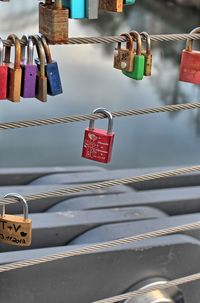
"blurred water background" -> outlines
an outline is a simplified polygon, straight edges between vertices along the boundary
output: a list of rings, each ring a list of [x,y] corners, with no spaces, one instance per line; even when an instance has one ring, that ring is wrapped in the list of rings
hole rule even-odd
[[[54,59],[58,61],[64,89],[64,94],[56,97],[49,97],[48,103],[44,104],[34,99],[22,99],[21,103],[15,104],[8,101],[1,101],[0,122],[64,116],[89,113],[97,107],[105,107],[111,111],[148,107],[153,107],[170,104],[200,101],[200,91],[199,86],[177,82],[181,51],[184,46],[183,42],[153,43],[153,76],[142,81],[134,81],[122,75],[121,72],[112,68],[114,44],[110,45],[57,46],[51,48]],[[154,115],[116,119],[114,125],[116,136],[112,162],[106,168],[125,168],[200,164],[200,112],[196,110],[191,110],[186,112],[169,114],[164,113]],[[95,165],[97,163],[80,158],[84,131],[88,123],[80,123],[15,130],[0,131],[0,167],[48,166],[61,165]],[[117,35],[132,29],[139,31],[145,30],[151,34],[188,32],[199,25],[200,15],[199,11],[174,5],[165,0],[161,1],[138,0],[136,5],[126,7],[124,14],[101,13],[98,20],[90,21],[86,20],[82,21],[70,20],[70,36],[79,36]],[[19,0],[0,4],[1,36],[5,38],[11,33],[15,33],[19,36],[26,32],[33,34],[38,31],[37,0]],[[106,127],[105,122],[97,121],[97,126]]]

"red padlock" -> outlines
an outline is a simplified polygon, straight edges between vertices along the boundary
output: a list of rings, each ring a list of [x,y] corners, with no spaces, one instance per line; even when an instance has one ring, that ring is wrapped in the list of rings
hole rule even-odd
[[[182,51],[182,55],[181,62],[179,80],[182,81],[187,82],[195,84],[200,84],[200,51],[193,51],[192,46],[193,48],[193,41],[194,40],[190,39],[188,41],[187,39],[186,49]],[[192,31],[191,34],[200,33],[200,27]]]
[[[7,98],[7,89],[8,71],[8,65],[3,63],[4,55],[4,47],[2,39],[0,37],[0,100],[3,100]]]
[[[104,109],[101,108],[94,110],[93,113],[103,113],[108,119],[108,127],[107,131],[101,129],[97,129],[93,127],[95,122],[94,120],[90,120],[89,128],[85,129],[85,134],[83,146],[82,157],[87,158],[87,159],[99,162],[106,163],[110,162],[112,154],[113,144],[114,140],[113,123],[113,119],[112,114]]]

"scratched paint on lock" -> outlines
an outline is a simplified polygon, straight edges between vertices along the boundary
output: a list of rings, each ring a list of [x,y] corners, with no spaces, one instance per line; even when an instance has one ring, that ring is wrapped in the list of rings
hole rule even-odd
[[[32,221],[31,219],[27,219],[25,220],[24,218],[12,215],[4,215],[6,216],[0,218],[0,242],[12,245],[25,246],[29,246],[31,245],[32,231]]]

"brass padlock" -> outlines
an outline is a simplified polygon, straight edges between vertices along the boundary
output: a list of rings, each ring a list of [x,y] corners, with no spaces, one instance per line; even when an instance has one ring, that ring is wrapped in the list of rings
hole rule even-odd
[[[108,11],[122,13],[123,11],[123,0],[100,0],[99,3],[99,9],[106,10]]]
[[[50,0],[46,0],[44,4],[42,1],[39,5],[39,31],[45,36],[48,41],[49,42],[54,44],[57,43],[66,43],[68,40],[68,26],[69,10],[64,8],[63,9],[62,0],[55,0],[54,2]]]
[[[36,35],[30,37],[35,41],[37,52],[39,59],[40,63],[38,66],[38,71],[36,79],[36,90],[35,97],[39,100],[43,102],[46,102],[47,100],[47,78],[45,74],[45,51],[41,41],[40,42],[40,38]]]
[[[11,46],[6,46],[5,51],[5,62],[8,66],[8,80],[7,95],[7,99],[13,102],[19,102],[20,100],[21,86],[22,77],[21,60],[21,46],[19,38],[15,35],[13,34],[9,36],[8,36],[7,40],[13,44],[14,44],[15,50],[15,55],[14,64],[10,62],[11,48]]]
[[[0,242],[1,242],[12,245],[25,246],[29,246],[31,245],[32,235],[32,220],[28,218],[28,206],[26,201],[21,195],[13,193],[9,194],[8,194],[3,198],[11,198],[13,197],[18,199],[18,201],[22,203],[23,207],[24,218],[19,216],[13,215],[6,215],[5,212],[5,205],[6,204],[2,205],[2,211],[0,217]]]
[[[147,32],[143,32],[140,34],[143,39],[145,39],[146,45],[146,50],[144,50],[143,49],[142,54],[145,58],[145,62],[144,75],[147,76],[151,76],[152,67],[152,63],[153,59],[151,51],[151,41],[150,36]]]

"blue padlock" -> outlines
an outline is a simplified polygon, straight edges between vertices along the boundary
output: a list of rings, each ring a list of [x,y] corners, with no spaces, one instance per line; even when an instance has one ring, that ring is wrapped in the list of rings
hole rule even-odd
[[[69,9],[70,18],[75,19],[82,19],[86,18],[86,13],[85,0],[62,0],[63,7]]]
[[[41,34],[37,34],[40,39],[44,48],[46,57],[45,71],[47,79],[47,94],[53,96],[58,95],[63,93],[62,85],[59,72],[58,66],[57,62],[52,60],[50,49],[45,37]],[[40,63],[38,59],[35,60],[35,61],[38,66]]]

